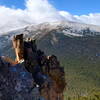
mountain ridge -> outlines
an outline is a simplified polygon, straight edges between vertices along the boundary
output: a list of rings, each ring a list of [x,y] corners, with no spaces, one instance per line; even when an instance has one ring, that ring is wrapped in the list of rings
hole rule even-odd
[[[48,22],[37,24],[33,24],[25,26],[22,28],[17,29],[2,33],[1,31],[1,33],[2,35],[0,36],[5,35],[15,32],[13,33],[16,33],[16,31],[23,32],[24,30],[25,29],[33,27],[33,28],[38,29],[38,27],[41,29],[47,28],[50,29],[50,27],[52,31],[52,29],[56,29],[60,27],[64,28],[68,28],[66,27],[71,28],[75,30],[80,30],[88,28],[93,31],[100,32],[100,26],[88,24],[74,22],[66,21],[58,21],[56,22]]]
[[[89,27],[85,26],[82,24],[84,26],[73,24],[69,24],[65,22],[62,22],[62,25],[60,22],[56,23],[56,21],[54,25],[54,23],[48,23],[36,25],[32,25],[19,30],[9,32],[5,35],[0,36],[0,53],[3,55],[8,56],[13,58],[15,57],[14,52],[12,46],[11,40],[14,35],[23,33],[24,34],[24,38],[26,38],[30,37],[37,40],[37,47],[44,51],[47,55],[54,54],[58,57],[61,62],[62,66],[64,66],[66,71],[66,80],[68,80],[68,89],[67,94],[73,95],[76,90],[76,93],[80,93],[84,94],[91,91],[95,89],[95,90],[100,89],[100,85],[99,87],[100,81],[100,57],[100,28],[95,26]]]

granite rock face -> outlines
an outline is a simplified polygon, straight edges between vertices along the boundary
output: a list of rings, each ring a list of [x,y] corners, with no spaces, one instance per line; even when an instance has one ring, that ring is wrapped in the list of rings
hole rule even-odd
[[[45,100],[63,100],[63,93],[66,84],[64,76],[65,76],[64,71],[64,70],[60,65],[60,63],[55,55],[47,56],[46,55],[44,52],[38,49],[37,48],[36,41],[31,39],[32,38],[28,38],[28,41],[23,41],[23,36],[22,34],[15,36],[14,37],[13,42],[13,46],[15,50],[16,57],[15,61],[14,61],[8,57],[6,57],[2,56],[0,59],[0,100],[44,100],[45,97]]]
[[[26,70],[23,65],[24,64],[18,64],[14,66],[12,66],[8,63],[7,63],[0,58],[0,100],[38,100],[40,97],[39,93],[38,88],[34,88],[31,92],[29,92],[30,90],[33,86],[33,79],[30,73],[26,71]]]

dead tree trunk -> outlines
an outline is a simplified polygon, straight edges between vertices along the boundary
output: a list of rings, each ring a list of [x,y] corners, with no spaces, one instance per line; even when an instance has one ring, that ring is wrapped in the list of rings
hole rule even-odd
[[[13,46],[15,50],[16,57],[16,61],[19,63],[24,60],[24,45],[23,38],[23,34],[19,34],[21,35],[17,35],[13,37]]]

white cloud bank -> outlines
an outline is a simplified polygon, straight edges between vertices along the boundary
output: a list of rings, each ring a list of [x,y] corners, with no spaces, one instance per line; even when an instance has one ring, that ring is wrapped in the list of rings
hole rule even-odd
[[[48,0],[26,0],[25,5],[26,8],[24,10],[20,9],[9,8],[1,5],[0,8],[0,33],[1,33],[12,30],[18,28],[24,27],[24,26],[32,24],[36,24],[44,22],[51,22],[56,21],[67,20],[71,21],[84,23],[91,24],[100,25],[100,13],[85,15],[77,16],[79,15],[73,15],[69,13],[66,11],[61,11],[57,10],[54,6],[49,3]]]

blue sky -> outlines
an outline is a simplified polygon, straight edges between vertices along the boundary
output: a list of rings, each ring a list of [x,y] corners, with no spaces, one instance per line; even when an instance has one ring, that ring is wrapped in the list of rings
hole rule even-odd
[[[15,8],[19,8],[24,9],[25,8],[24,3],[25,0],[0,0],[0,5],[5,5],[3,6],[11,7],[15,6]]]
[[[70,13],[79,15],[84,14],[92,13],[96,13],[100,12],[100,0],[50,0],[52,1],[54,6],[58,9],[60,10],[64,10],[70,12]]]
[[[71,13],[71,14],[78,15],[86,14],[93,13],[99,13],[100,11],[100,0],[49,0],[49,1],[56,9],[61,10],[67,11]],[[0,0],[0,5],[4,5],[8,7],[12,7],[24,9],[25,7],[25,6],[24,2],[25,4],[24,0]]]

